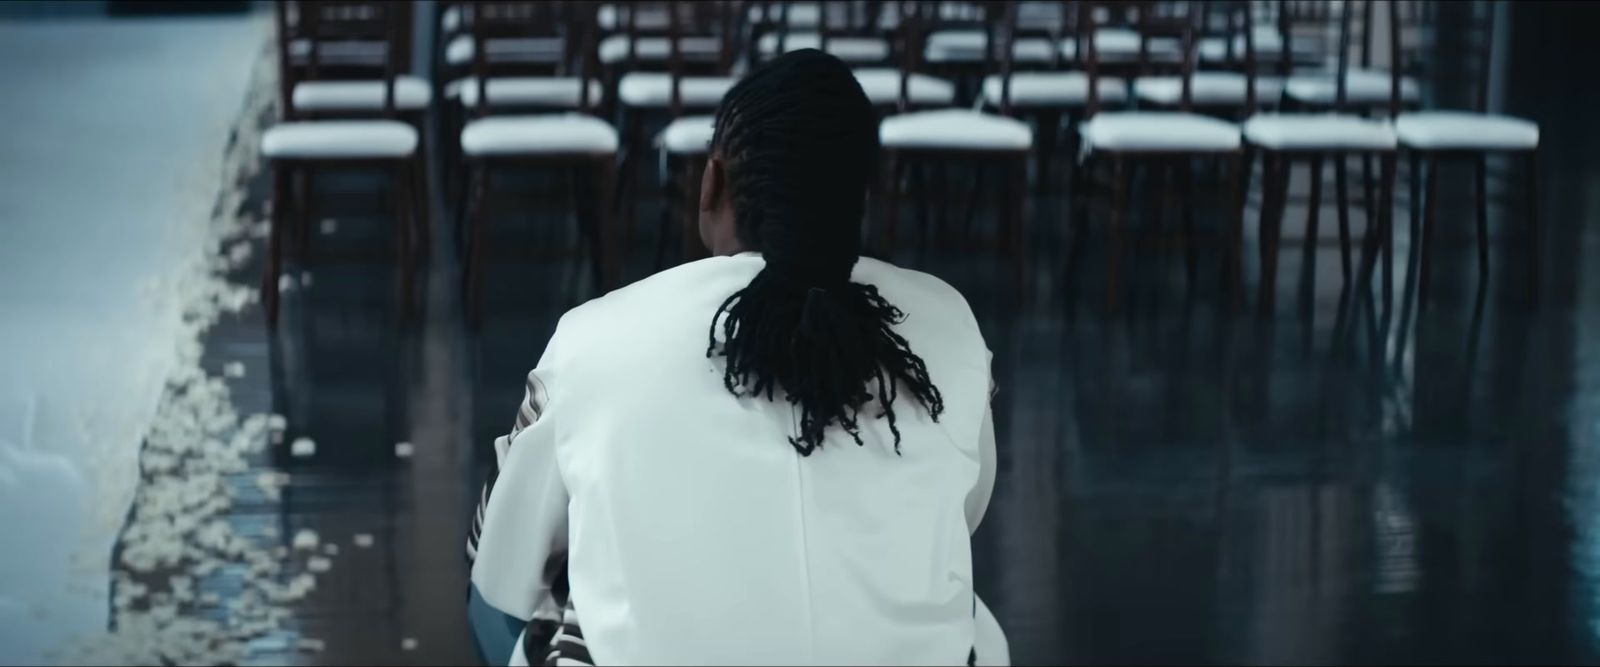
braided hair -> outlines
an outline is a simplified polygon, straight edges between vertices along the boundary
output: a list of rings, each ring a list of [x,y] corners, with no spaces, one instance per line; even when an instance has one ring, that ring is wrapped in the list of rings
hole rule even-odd
[[[846,64],[814,48],[790,52],[751,72],[726,94],[715,116],[712,152],[724,162],[735,218],[736,236],[743,248],[761,251],[767,263],[749,284],[724,300],[710,326],[707,357],[725,356],[724,385],[731,394],[772,399],[780,392],[799,410],[798,432],[788,442],[803,456],[821,447],[827,428],[837,425],[862,446],[858,415],[875,398],[878,417],[886,419],[899,455],[901,435],[896,425],[895,401],[901,390],[911,395],[936,421],[944,409],[941,394],[930,380],[926,365],[892,327],[906,317],[873,286],[849,281],[860,254],[866,188],[875,171],[878,146],[876,113]]]

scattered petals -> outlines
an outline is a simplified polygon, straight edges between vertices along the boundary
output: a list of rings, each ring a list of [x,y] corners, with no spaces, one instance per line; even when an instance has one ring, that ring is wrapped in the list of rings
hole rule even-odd
[[[316,443],[311,439],[307,437],[301,437],[295,439],[291,444],[291,455],[297,458],[307,458],[315,455],[316,451]]]

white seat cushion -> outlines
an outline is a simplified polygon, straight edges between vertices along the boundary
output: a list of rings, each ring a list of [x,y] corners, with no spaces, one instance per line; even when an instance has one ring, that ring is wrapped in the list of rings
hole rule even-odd
[[[1324,149],[1347,150],[1390,150],[1397,146],[1396,133],[1390,123],[1351,115],[1297,113],[1293,114],[1264,114],[1251,117],[1242,126],[1246,139],[1252,144],[1277,150],[1313,150]]]
[[[1097,114],[1079,125],[1085,148],[1093,150],[1168,152],[1226,152],[1239,149],[1241,145],[1240,131],[1234,124],[1211,117],[1192,113],[1164,111],[1130,111]]]
[[[1401,143],[1409,147],[1427,150],[1531,150],[1539,145],[1539,126],[1534,122],[1507,116],[1455,111],[1437,111],[1402,114],[1395,120],[1395,131]]]
[[[560,62],[564,56],[564,39],[557,37],[538,38],[498,38],[487,40],[487,57],[490,61],[500,63],[506,62],[555,64]],[[446,47],[445,59],[448,64],[454,66],[465,66],[471,64],[476,48],[476,40],[473,35],[463,34],[452,39]]]
[[[657,138],[656,144],[670,153],[682,155],[697,155],[707,153],[714,131],[714,116],[708,115],[678,117],[666,126]]]
[[[1099,60],[1115,62],[1137,60],[1139,56],[1141,37],[1136,31],[1122,28],[1100,28],[1095,31],[1096,56]],[[1149,60],[1155,62],[1175,62],[1179,60],[1182,50],[1180,41],[1170,37],[1154,37],[1149,40],[1147,48]],[[1059,46],[1062,55],[1069,59],[1080,60],[1076,38],[1067,38],[1062,40]],[[1087,58],[1086,51],[1080,58]]]
[[[699,62],[715,61],[721,53],[722,41],[715,37],[679,37],[679,50],[683,60]],[[634,42],[634,59],[640,61],[664,62],[669,59],[670,43],[668,37],[639,37]],[[610,64],[622,62],[627,58],[629,35],[612,35],[601,41],[598,57],[601,63]]]
[[[299,111],[377,111],[383,109],[385,81],[380,80],[315,80],[296,83],[292,95],[293,106]],[[402,110],[417,110],[427,108],[431,103],[432,91],[427,81],[413,76],[403,75],[395,78],[394,83],[393,100],[396,108]]]
[[[1385,71],[1356,69],[1346,73],[1346,99],[1348,103],[1358,105],[1385,105],[1390,99],[1392,82],[1390,73]],[[1332,73],[1308,73],[1292,75],[1285,86],[1287,96],[1303,103],[1321,105],[1332,105],[1336,99],[1337,76]],[[1401,101],[1412,102],[1418,100],[1419,90],[1416,80],[1411,77],[1401,77]]]
[[[623,76],[618,84],[618,98],[626,105],[636,107],[663,108],[670,105],[672,80],[670,73],[660,72],[632,72]],[[683,77],[679,83],[680,98],[684,105],[692,107],[715,107],[736,80],[730,77]]]
[[[888,68],[864,68],[854,70],[855,77],[873,106],[891,106],[898,103],[900,91],[900,71]],[[911,73],[908,80],[907,97],[910,104],[917,106],[941,106],[953,104],[955,96],[954,85],[949,81],[918,73]]]
[[[261,139],[261,152],[270,158],[307,159],[375,159],[408,157],[414,153],[418,144],[418,135],[415,127],[402,122],[390,120],[318,120],[280,123],[264,132]]]
[[[987,34],[980,30],[945,30],[934,32],[928,36],[924,52],[925,59],[931,63],[980,63],[985,61],[987,46]],[[1049,40],[1042,38],[1022,38],[1013,42],[1013,61],[1018,62],[1036,63],[1049,62],[1055,57],[1052,45]]]
[[[1034,107],[1077,107],[1087,103],[1089,86],[1087,74],[1080,72],[1041,72],[1027,71],[1012,73],[1010,97],[1012,106],[1025,108]],[[1126,85],[1120,78],[1100,77],[1097,84],[1100,104],[1119,105],[1127,100]],[[992,105],[1000,104],[1002,89],[1002,78],[998,75],[990,75],[983,80],[982,93],[985,102]]]
[[[1026,151],[1032,147],[1032,130],[1027,124],[1011,118],[964,109],[945,109],[898,114],[884,119],[880,124],[880,143],[884,148],[899,149],[983,150],[1007,150]]]
[[[581,154],[601,155],[615,152],[618,145],[618,135],[611,125],[600,119],[579,113],[518,116],[497,116],[474,120],[467,123],[461,132],[461,147],[464,153],[471,156]]]
[[[1221,71],[1194,72],[1191,78],[1191,101],[1198,106],[1239,106],[1244,104],[1247,91],[1247,76],[1241,73]],[[1134,93],[1140,100],[1167,106],[1176,106],[1181,103],[1183,79],[1176,76],[1141,77],[1134,82]],[[1281,98],[1283,83],[1281,78],[1257,76],[1256,81],[1256,102],[1260,104],[1273,105]]]
[[[486,83],[485,88],[492,106],[535,106],[565,108],[575,108],[579,106],[580,79],[573,77],[490,77]],[[447,84],[444,93],[446,97],[459,98],[462,104],[470,109],[478,105],[479,90],[476,77],[466,77]],[[588,80],[588,101],[590,105],[597,105],[603,98],[603,87],[598,81]]]
[[[888,59],[890,52],[888,42],[882,38],[850,36],[829,36],[826,52],[846,62],[863,63],[880,62]],[[783,43],[786,51],[820,48],[820,34],[812,32],[792,33],[785,36]],[[761,37],[759,44],[760,53],[764,56],[772,56],[776,51],[779,34],[770,32]]]

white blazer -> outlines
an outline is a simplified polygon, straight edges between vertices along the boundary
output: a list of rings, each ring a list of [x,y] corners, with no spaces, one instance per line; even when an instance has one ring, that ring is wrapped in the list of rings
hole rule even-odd
[[[932,276],[863,257],[851,280],[874,285],[907,316],[895,329],[924,360],[946,408],[937,422],[903,392],[895,407],[903,444],[897,457],[886,423],[869,408],[860,415],[864,447],[834,428],[821,449],[803,458],[786,441],[796,433],[797,413],[788,401],[733,397],[723,385],[723,357],[706,357],[713,316],[725,298],[746,285],[764,265],[758,253],[686,263],[567,312],[532,375],[517,432],[498,443],[499,471],[479,518],[472,581],[489,604],[522,620],[553,613],[545,562],[566,552],[572,605],[581,620],[583,639],[596,664],[964,664],[975,642],[975,616],[984,616],[990,637],[979,646],[981,664],[1004,664],[1004,637],[974,596],[969,538],[988,504],[995,473],[988,352],[970,308],[956,290]]]

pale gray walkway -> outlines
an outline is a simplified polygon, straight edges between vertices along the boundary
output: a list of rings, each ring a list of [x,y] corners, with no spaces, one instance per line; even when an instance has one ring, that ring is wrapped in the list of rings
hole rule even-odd
[[[176,355],[179,293],[169,281],[203,252],[203,230],[220,185],[222,157],[230,121],[239,112],[252,62],[270,33],[269,16],[112,19],[82,17],[54,20],[0,21],[0,535],[7,548],[0,550],[0,663],[34,663],[69,636],[100,631],[106,624],[109,552],[135,486],[137,450]]]

